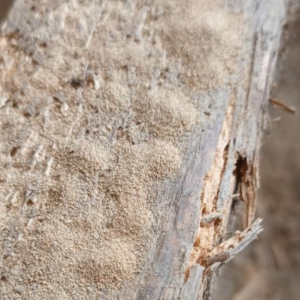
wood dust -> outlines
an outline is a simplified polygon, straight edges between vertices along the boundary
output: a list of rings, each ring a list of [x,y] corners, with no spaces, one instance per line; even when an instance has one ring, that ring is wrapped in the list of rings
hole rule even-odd
[[[159,202],[157,187],[164,189],[168,182],[176,180],[185,156],[184,142],[199,123],[199,105],[190,101],[194,91],[200,91],[225,84],[225,75],[235,67],[232,57],[236,52],[236,35],[235,18],[214,1],[99,1],[95,3],[88,1],[31,1],[18,1],[0,39],[1,71],[0,75],[1,93],[0,126],[1,130],[0,159],[1,170],[0,179],[0,244],[1,298],[6,299],[116,299],[122,288],[140,275],[151,250],[155,247],[156,209]]]

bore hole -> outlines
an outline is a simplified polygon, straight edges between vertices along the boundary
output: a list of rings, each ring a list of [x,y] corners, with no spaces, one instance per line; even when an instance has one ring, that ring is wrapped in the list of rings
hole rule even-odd
[[[30,113],[26,112],[22,115],[25,117],[28,118],[32,115]]]
[[[13,157],[16,155],[19,148],[20,147],[13,147],[10,152],[10,156]]]
[[[73,88],[78,89],[78,88],[83,86],[83,81],[77,78],[72,78],[70,82]]]
[[[33,206],[34,205],[34,201],[33,203],[32,199],[28,199],[26,203],[28,207],[29,206]]]

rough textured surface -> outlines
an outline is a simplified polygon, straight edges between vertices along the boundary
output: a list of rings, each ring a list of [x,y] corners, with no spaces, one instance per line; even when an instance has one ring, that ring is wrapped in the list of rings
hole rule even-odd
[[[260,163],[261,186],[258,193],[258,199],[257,214],[262,217],[264,230],[259,239],[222,269],[219,276],[215,282],[212,296],[212,300],[246,300],[250,299],[267,300],[282,300],[287,299],[298,300],[300,293],[299,279],[300,255],[300,241],[299,237],[300,225],[299,187],[300,153],[299,129],[300,123],[300,91],[299,87],[300,59],[299,55],[300,47],[300,23],[299,14],[300,2],[293,0],[294,4],[290,6],[287,20],[281,41],[281,47],[272,96],[289,106],[296,109],[297,115],[290,114],[277,108],[270,103],[268,109],[268,127],[264,134]]]
[[[255,199],[257,152],[260,130],[262,126],[264,103],[268,94],[268,75],[272,73],[282,12],[281,0],[266,23],[264,14],[269,13],[272,0],[259,7],[252,0],[242,5],[235,1],[164,1],[49,1],[18,0],[1,35],[0,111],[1,143],[0,147],[1,183],[0,221],[1,277],[1,294],[4,299],[198,299],[206,297],[212,266],[200,262],[211,257],[224,235],[232,200],[232,193],[240,192],[245,205],[244,228],[251,225]],[[224,217],[201,225],[201,217],[220,212]],[[245,230],[247,240],[253,239],[258,230]],[[196,261],[192,258],[197,247]]]

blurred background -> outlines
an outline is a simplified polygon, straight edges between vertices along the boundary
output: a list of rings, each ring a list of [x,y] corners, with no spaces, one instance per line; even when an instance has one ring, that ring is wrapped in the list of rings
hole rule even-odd
[[[2,23],[2,22],[5,18],[9,9],[14,1],[12,0],[0,0],[0,23]]]
[[[298,113],[292,114],[281,110],[269,104],[268,128],[263,137],[260,161],[260,188],[258,192],[258,199],[257,216],[262,217],[264,230],[257,241],[253,243],[220,271],[215,280],[212,300],[296,300],[300,300],[300,18],[299,1],[295,1],[289,4],[287,21],[283,26],[282,40],[276,74],[271,97],[295,109]]]

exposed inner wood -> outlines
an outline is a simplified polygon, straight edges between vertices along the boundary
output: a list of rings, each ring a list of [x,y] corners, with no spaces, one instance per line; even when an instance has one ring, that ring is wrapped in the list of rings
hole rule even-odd
[[[228,149],[230,141],[233,118],[234,96],[229,103],[223,125],[212,166],[203,181],[203,187],[200,200],[202,205],[200,219],[202,219],[209,215],[216,213],[222,213],[222,215],[226,215],[226,211],[228,211],[228,204],[224,206],[224,211],[217,211],[217,201],[220,189],[220,185],[222,181],[222,177],[226,166],[228,155]],[[217,219],[203,226],[200,225],[195,239],[193,248],[190,257],[190,261],[188,267],[185,272],[185,280],[187,280],[191,269],[196,263],[199,263],[207,257],[208,253],[212,251],[218,241],[218,238],[221,236],[220,231],[224,225],[222,226],[223,219]],[[228,200],[230,200],[229,196]]]
[[[268,100],[269,81],[276,55],[281,20],[284,10],[280,0],[275,8],[269,0],[260,5],[255,1],[217,1],[198,0],[58,1],[17,0],[3,29],[0,39],[0,127],[1,132],[0,155],[0,246],[1,298],[8,299],[202,299],[206,297],[213,270],[236,254],[260,232],[260,222],[252,223],[255,200],[257,161],[260,132],[263,126],[264,104]],[[237,191],[245,205],[244,231],[226,239],[226,227],[230,217],[232,196]],[[268,23],[259,18],[269,13]]]

